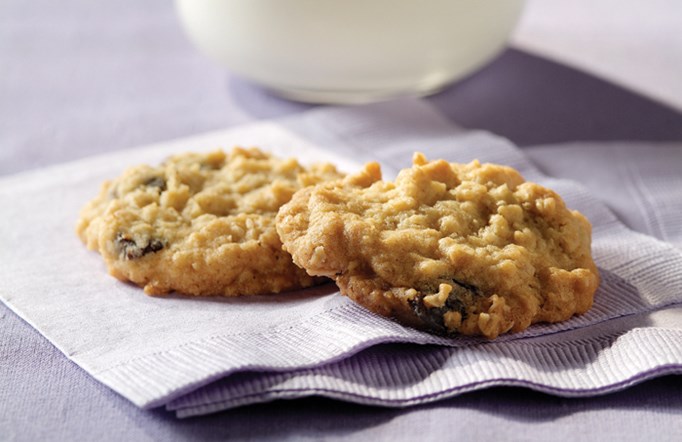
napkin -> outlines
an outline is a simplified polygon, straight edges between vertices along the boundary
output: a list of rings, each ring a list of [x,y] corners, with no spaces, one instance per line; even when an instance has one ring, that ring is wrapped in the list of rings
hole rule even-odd
[[[591,143],[581,142],[546,146],[535,146],[523,151],[545,174],[579,181],[589,188],[591,193],[607,204],[621,221],[632,229],[655,237],[682,249],[682,152],[682,143],[610,142]]]
[[[520,385],[561,395],[589,395],[612,391],[656,375],[682,371],[682,311],[682,253],[672,244],[627,228],[605,204],[573,181],[545,176],[513,144],[492,134],[455,127],[421,100],[406,100],[360,107],[320,109],[281,120],[265,122],[20,174],[0,180],[0,298],[86,372],[141,407],[167,406],[181,417],[211,412],[245,404],[317,394],[363,403],[398,406],[427,402],[490,385]],[[569,207],[582,211],[593,223],[593,251],[603,279],[591,311],[561,324],[538,324],[521,333],[502,337],[492,342],[470,337],[444,338],[413,330],[371,313],[340,296],[333,284],[277,295],[227,299],[146,296],[137,288],[108,276],[100,257],[84,248],[73,231],[80,207],[96,194],[100,181],[117,176],[125,167],[143,162],[157,163],[170,154],[188,150],[202,151],[235,145],[258,145],[281,156],[295,156],[308,162],[333,161],[346,171],[357,170],[363,160],[380,160],[388,177],[409,164],[413,150],[422,150],[430,157],[458,161],[480,160],[508,164],[520,170],[526,178],[547,185],[563,195]]]

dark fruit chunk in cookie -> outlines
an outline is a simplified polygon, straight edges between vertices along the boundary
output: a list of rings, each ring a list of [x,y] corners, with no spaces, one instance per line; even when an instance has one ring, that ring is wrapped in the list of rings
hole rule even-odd
[[[152,177],[148,179],[148,180],[144,182],[144,185],[150,187],[154,187],[158,188],[160,192],[162,192],[166,190],[167,186],[166,187],[166,182],[164,178],[156,176],[157,177]]]
[[[145,245],[140,245],[128,236],[121,233],[119,233],[116,238],[115,243],[120,255],[126,259],[131,260],[139,258],[148,254],[157,252],[164,248],[163,242],[157,239],[151,239]]]
[[[468,315],[467,306],[471,306],[481,295],[480,291],[474,286],[452,279],[440,281],[440,284],[436,287],[429,287],[419,291],[415,297],[409,303],[415,315],[419,318],[425,329],[441,334],[447,334],[449,330],[446,324],[445,315],[458,317],[458,322],[466,319]]]

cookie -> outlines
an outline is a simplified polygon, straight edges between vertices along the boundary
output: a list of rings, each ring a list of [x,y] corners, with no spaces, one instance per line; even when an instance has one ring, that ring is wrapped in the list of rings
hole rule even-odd
[[[281,205],[289,201],[293,194],[303,187],[343,177],[332,164],[321,164],[305,168],[293,159],[279,159],[254,148],[248,149],[236,148],[229,153],[218,151],[206,154],[190,153],[172,157],[157,167],[144,165],[128,169],[119,178],[103,184],[100,194],[83,208],[76,231],[88,248],[99,251],[113,276],[140,285],[147,294],[159,295],[174,291],[188,295],[218,295],[229,296],[274,293],[313,285],[317,280],[293,264],[289,254],[284,251],[275,228],[275,216]]]
[[[368,163],[361,172],[337,181],[302,189],[277,214],[277,230],[286,250],[292,254],[294,261],[311,275],[334,278],[342,293],[373,312],[395,319],[407,325],[439,334],[481,335],[492,339],[503,333],[520,331],[537,322],[557,322],[585,312],[591,307],[600,276],[591,257],[591,225],[581,213],[567,209],[560,196],[545,187],[525,181],[517,171],[509,167],[481,163],[457,164],[441,160],[429,162],[421,153],[413,156],[413,166],[400,172],[395,182],[382,181],[380,166],[375,163]]]

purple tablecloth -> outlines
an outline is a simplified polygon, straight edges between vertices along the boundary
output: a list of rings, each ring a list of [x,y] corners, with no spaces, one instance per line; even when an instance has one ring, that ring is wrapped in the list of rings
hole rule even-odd
[[[231,76],[195,52],[180,31],[171,5],[164,1],[87,2],[83,1],[5,0],[0,11],[0,175],[260,119],[299,112],[311,106],[286,102]],[[88,376],[28,325],[0,303],[0,440],[169,440],[235,438],[311,439],[370,439],[462,438],[640,440],[662,428],[682,430],[682,387],[679,377],[661,378],[613,395],[588,399],[562,399],[519,389],[499,388],[466,395],[434,405],[401,410],[364,407],[317,399],[276,402],[183,421],[164,411],[141,411]],[[482,71],[429,100],[454,121],[466,126],[491,130],[523,146],[581,140],[682,140],[682,115],[609,84],[567,68],[515,51],[508,51]],[[529,149],[530,155],[542,159],[541,149]]]

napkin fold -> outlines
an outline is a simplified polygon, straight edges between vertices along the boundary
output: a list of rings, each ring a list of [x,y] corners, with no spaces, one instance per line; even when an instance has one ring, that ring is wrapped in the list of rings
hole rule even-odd
[[[251,403],[316,394],[357,402],[391,406],[403,406],[435,400],[491,385],[520,385],[561,395],[592,395],[616,390],[655,375],[682,372],[682,252],[672,243],[629,229],[604,203],[573,181],[545,176],[513,144],[492,134],[455,127],[421,100],[408,100],[360,107],[321,109],[283,119],[93,158],[0,179],[0,264],[0,298],[88,373],[138,405],[145,408],[166,405],[180,416],[202,414]],[[168,297],[156,298],[143,295],[140,289],[109,277],[99,256],[85,249],[72,231],[81,206],[96,194],[100,181],[117,176],[125,167],[143,162],[157,163],[169,154],[190,150],[201,151],[234,145],[258,145],[280,156],[295,156],[306,161],[333,161],[346,171],[357,170],[364,160],[380,160],[388,177],[410,164],[412,151],[421,150],[429,157],[461,162],[476,159],[515,166],[528,179],[552,187],[564,197],[568,206],[584,213],[593,222],[593,253],[603,278],[591,311],[561,324],[538,324],[521,333],[502,337],[493,342],[467,337],[447,339],[413,330],[372,314],[339,295],[334,285],[276,295],[229,299]],[[673,225],[679,215],[674,210],[657,213],[657,223]],[[654,207],[667,192],[646,196]],[[682,178],[672,176],[669,182],[680,187]]]
[[[250,372],[238,373],[172,401],[166,407],[182,418],[211,413],[243,405],[280,399],[290,399],[311,395],[317,395],[369,405],[400,407],[425,403],[492,386],[517,386],[565,397],[593,396],[617,391],[648,379],[668,374],[680,373],[680,356],[682,352],[682,332],[679,328],[682,308],[678,308],[628,316],[563,333],[506,342],[476,343],[464,349],[445,346],[428,346],[385,344],[375,346],[338,362],[308,369],[276,373]]]

